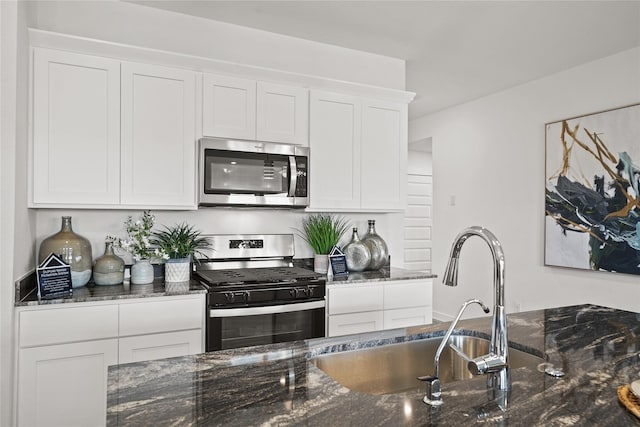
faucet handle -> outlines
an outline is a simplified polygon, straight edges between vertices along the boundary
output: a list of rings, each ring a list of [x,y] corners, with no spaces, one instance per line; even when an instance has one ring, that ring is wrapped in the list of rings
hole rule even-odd
[[[505,357],[490,353],[490,354],[483,356],[478,357],[468,362],[468,369],[475,375],[497,372],[506,367],[507,367],[507,363]]]
[[[417,379],[426,383],[426,394],[423,400],[426,403],[433,406],[439,406],[444,403],[441,397],[441,387],[439,378],[436,376],[421,376],[417,378]]]

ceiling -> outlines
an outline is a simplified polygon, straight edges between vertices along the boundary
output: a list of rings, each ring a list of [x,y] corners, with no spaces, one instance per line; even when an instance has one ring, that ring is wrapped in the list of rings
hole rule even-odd
[[[163,0],[159,1],[133,1],[136,3],[177,12],[398,58],[406,60],[406,89],[417,94],[409,109],[409,118],[415,118],[465,102],[640,45],[640,1],[327,1],[176,1]]]

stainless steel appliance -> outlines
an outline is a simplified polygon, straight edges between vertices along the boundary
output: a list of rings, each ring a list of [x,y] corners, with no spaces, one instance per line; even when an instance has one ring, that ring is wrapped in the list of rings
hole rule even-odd
[[[208,289],[207,304],[206,350],[210,351],[321,337],[325,336],[325,280],[323,276],[308,269],[294,266],[294,239],[292,234],[275,235],[207,235],[212,243],[212,250],[207,251],[208,259],[201,259],[193,276]]]
[[[199,206],[261,206],[303,208],[307,206],[309,201],[308,184],[309,148],[300,146],[256,141],[222,139],[217,138],[201,138],[199,142]]]

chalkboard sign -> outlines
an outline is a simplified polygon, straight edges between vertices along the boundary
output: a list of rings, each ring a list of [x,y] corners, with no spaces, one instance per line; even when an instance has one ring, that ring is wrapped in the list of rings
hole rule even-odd
[[[71,277],[71,267],[55,254],[51,253],[36,269],[37,280],[38,284],[38,297],[41,299],[51,299],[71,297],[73,292]]]
[[[349,274],[346,263],[346,257],[339,247],[334,246],[329,254],[329,258],[332,272],[334,277],[343,277]]]

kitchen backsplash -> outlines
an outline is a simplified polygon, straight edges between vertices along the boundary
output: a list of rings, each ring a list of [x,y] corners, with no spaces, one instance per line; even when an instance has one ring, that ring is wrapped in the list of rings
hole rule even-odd
[[[206,234],[224,234],[228,233],[251,234],[267,233],[274,234],[294,234],[296,258],[306,258],[313,257],[312,249],[298,236],[295,229],[300,229],[302,218],[309,214],[301,210],[232,208],[208,208],[195,211],[151,211],[156,217],[156,228],[187,221]],[[66,215],[72,216],[74,231],[90,240],[94,259],[104,253],[104,240],[107,235],[125,237],[124,222],[130,214],[136,219],[142,210],[86,210],[38,209],[36,216],[36,239],[34,251],[36,251],[43,239],[60,230],[61,216]],[[396,255],[396,259],[401,256],[403,214],[337,213],[343,216],[350,222],[352,227],[357,227],[362,236],[366,233],[368,219],[376,219],[376,230],[385,240],[389,246],[391,255]],[[342,244],[346,244],[352,235],[348,231],[343,238]]]

